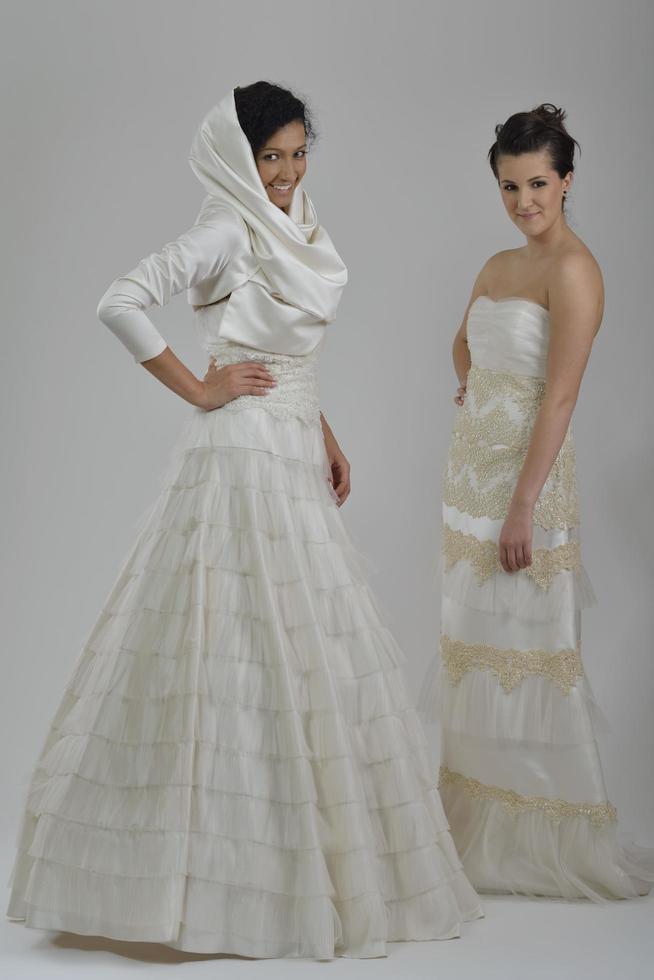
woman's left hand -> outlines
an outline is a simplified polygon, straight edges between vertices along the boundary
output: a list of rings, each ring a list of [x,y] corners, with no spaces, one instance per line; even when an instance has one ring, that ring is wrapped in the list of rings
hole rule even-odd
[[[342,505],[350,494],[350,465],[339,446],[335,437],[324,416],[321,411],[320,419],[330,472],[330,483],[338,499],[338,506]]]
[[[499,539],[499,560],[502,567],[506,572],[511,572],[526,568],[532,564],[533,514],[533,507],[527,505],[511,504],[508,514],[501,531]]]
[[[326,444],[327,454],[332,478],[331,479],[332,486],[338,498],[338,506],[342,505],[350,494],[350,464],[336,442],[331,446]]]

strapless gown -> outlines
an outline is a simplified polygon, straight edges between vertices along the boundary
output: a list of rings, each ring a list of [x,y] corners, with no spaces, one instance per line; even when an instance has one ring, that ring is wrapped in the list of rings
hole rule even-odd
[[[279,384],[268,396],[244,396],[211,413],[193,409],[174,449],[158,497],[140,522],[136,540],[80,653],[47,734],[26,793],[7,915],[33,927],[161,943],[186,951],[235,953],[251,957],[385,956],[387,941],[443,939],[459,935],[462,922],[483,914],[450,837],[429,755],[429,743],[404,680],[402,652],[381,618],[328,481],[328,467],[320,423],[316,376],[317,352],[301,357],[270,354],[218,340],[215,307],[196,314],[202,345],[222,364],[253,358],[265,362]]]
[[[417,705],[427,718],[442,725],[440,790],[454,839],[470,880],[480,892],[511,892],[598,900],[642,894],[653,879],[651,854],[628,855],[617,841],[616,811],[607,796],[596,739],[603,717],[595,702],[581,659],[581,609],[595,601],[580,555],[579,515],[573,436],[570,428],[535,507],[532,566],[509,574],[499,565],[497,544],[543,394],[549,334],[549,311],[534,302],[516,297],[495,301],[483,295],[469,309],[467,333],[471,362],[464,405],[456,416],[443,484],[441,649],[429,666]]]

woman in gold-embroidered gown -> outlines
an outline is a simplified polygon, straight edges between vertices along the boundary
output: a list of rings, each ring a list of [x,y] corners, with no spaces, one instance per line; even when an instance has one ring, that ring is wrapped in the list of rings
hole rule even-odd
[[[594,599],[581,559],[574,448],[570,420],[603,307],[602,276],[594,257],[565,221],[565,198],[573,178],[575,142],[564,127],[564,112],[548,104],[511,116],[497,132],[488,157],[509,217],[526,237],[526,245],[492,255],[478,276],[452,351],[460,386],[455,400],[459,405],[444,478],[441,656],[433,658],[418,707],[442,726],[441,795],[464,868],[477,890],[594,899],[634,896],[646,892],[654,874],[648,854],[627,854],[617,839],[616,812],[607,795],[596,740],[598,714],[583,667],[580,648],[580,610]]]

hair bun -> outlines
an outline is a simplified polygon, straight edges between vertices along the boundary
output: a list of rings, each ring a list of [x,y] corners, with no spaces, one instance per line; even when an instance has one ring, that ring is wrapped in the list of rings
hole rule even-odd
[[[531,110],[531,113],[548,125],[565,132],[564,121],[567,115],[565,109],[557,107],[551,103],[542,103]]]

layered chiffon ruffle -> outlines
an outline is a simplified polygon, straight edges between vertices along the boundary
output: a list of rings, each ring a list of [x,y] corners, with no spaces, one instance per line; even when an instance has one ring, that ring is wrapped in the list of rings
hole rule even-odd
[[[483,914],[452,843],[430,762],[426,735],[407,691],[403,673],[404,656],[384,622],[366,580],[364,566],[345,529],[330,486],[320,426],[250,406],[242,411],[193,412],[175,447],[158,496],[139,524],[137,537],[77,661],[49,729],[26,795],[7,914],[30,926],[160,943],[194,952],[223,952],[255,957],[300,956],[315,958],[385,955],[387,941],[443,939],[459,935],[463,922]]]

